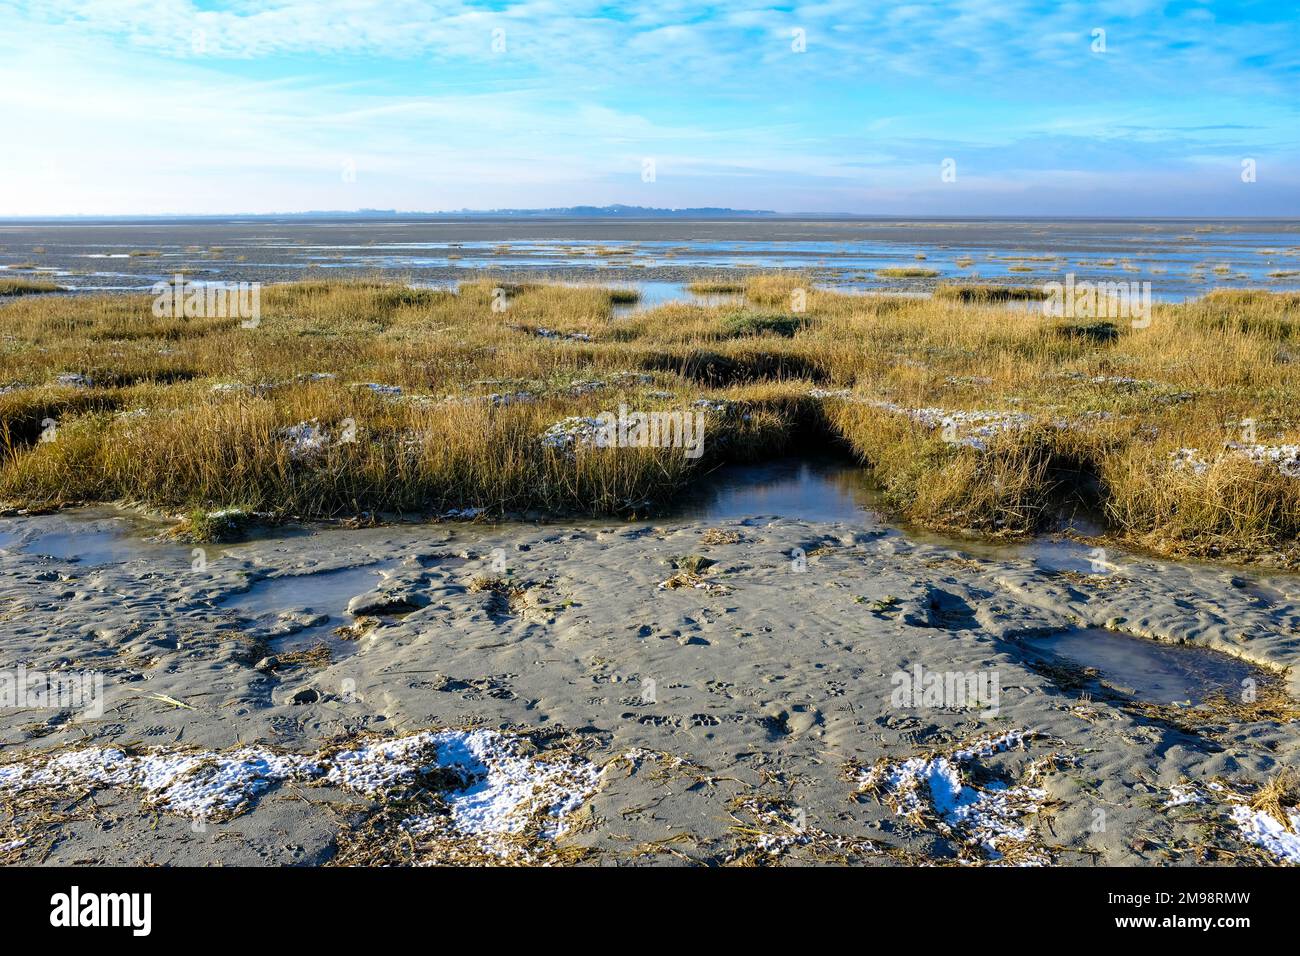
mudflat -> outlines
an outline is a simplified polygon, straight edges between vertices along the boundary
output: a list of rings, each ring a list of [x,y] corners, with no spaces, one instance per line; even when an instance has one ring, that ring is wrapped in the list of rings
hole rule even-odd
[[[0,267],[50,276],[70,290],[142,290],[179,272],[208,281],[284,282],[308,278],[379,277],[427,283],[450,283],[490,273],[516,280],[679,282],[724,274],[734,277],[778,269],[797,270],[832,285],[925,292],[939,281],[998,281],[1042,284],[1072,272],[1082,280],[1150,281],[1157,300],[1178,301],[1216,287],[1300,288],[1300,224],[1293,219],[1228,220],[823,218],[615,219],[403,216],[362,218],[340,216],[114,220],[41,220],[0,222]],[[933,276],[890,276],[887,270],[921,265]]]
[[[62,713],[5,722],[0,853],[6,863],[431,863],[435,862],[748,863],[859,861],[880,864],[1234,864],[1296,859],[1293,838],[1270,830],[1251,804],[1266,779],[1297,756],[1285,669],[1295,664],[1300,591],[1289,576],[1246,577],[1223,567],[1165,562],[1111,550],[1104,569],[1073,571],[1092,549],[1067,537],[1037,556],[985,556],[915,539],[874,519],[823,523],[757,515],[745,519],[544,525],[400,524],[358,529],[303,525],[203,549],[153,537],[164,525],[107,508],[6,520],[0,558],[1,656],[52,671],[93,668],[105,675],[102,715]],[[1139,637],[1143,647],[1213,657],[1213,665],[1188,668],[1198,706],[1135,689],[1124,673],[1091,669],[1052,648],[1091,627]],[[955,681],[973,695],[962,707],[930,707],[925,693]],[[59,551],[68,534],[99,546],[81,556]]]

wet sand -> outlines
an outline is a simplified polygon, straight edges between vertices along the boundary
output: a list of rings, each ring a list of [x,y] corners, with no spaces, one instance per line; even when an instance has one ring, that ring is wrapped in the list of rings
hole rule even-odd
[[[1238,806],[1213,781],[1262,781],[1300,757],[1294,723],[1203,716],[1146,685],[1135,690],[1124,654],[1102,657],[1116,674],[1062,667],[1053,640],[1069,651],[1094,628],[1132,636],[1140,670],[1144,645],[1175,656],[1190,646],[1211,661],[1181,674],[1196,698],[1240,695],[1242,674],[1265,683],[1297,660],[1300,590],[1296,578],[1155,561],[1109,549],[1097,574],[1086,542],[1017,545],[980,556],[910,538],[862,509],[861,489],[842,488],[837,520],[721,516],[735,497],[800,478],[797,472],[728,484],[697,515],[646,522],[482,526],[458,523],[274,530],[246,543],[206,547],[198,565],[190,545],[144,539],[162,526],[105,508],[4,521],[0,531],[0,662],[104,673],[107,705],[101,717],[10,711],[3,725],[0,798],[17,767],[35,775],[43,753],[74,754],[98,747],[151,756],[259,747],[224,793],[236,799],[229,813],[196,812],[187,791],[158,796],[137,778],[64,767],[55,801],[18,815],[0,850],[7,863],[323,863],[358,853],[354,826],[375,846],[391,840],[399,863],[407,840],[374,822],[385,797],[340,775],[337,763],[265,770],[282,753],[310,763],[335,744],[468,727],[525,735],[484,763],[495,770],[438,824],[466,845],[521,861],[487,841],[474,799],[524,799],[503,783],[522,760],[561,774],[544,815],[555,826],[527,834],[530,849],[605,864],[764,862],[1163,864],[1276,860],[1228,816]],[[996,708],[900,704],[896,692],[917,672],[997,675]],[[303,646],[304,632],[332,649],[333,661],[269,667],[266,658]],[[488,738],[442,738],[440,757]],[[424,862],[456,860],[443,842]],[[60,547],[69,535],[87,544],[79,554]],[[685,587],[661,587],[687,566]],[[707,556],[709,567],[681,561],[683,555]],[[361,622],[347,640],[331,632]]]
[[[1150,281],[1155,299],[1176,302],[1216,287],[1300,288],[1300,224],[1292,220],[957,220],[734,219],[728,220],[454,219],[399,217],[392,219],[217,219],[127,222],[57,221],[0,223],[0,267],[31,266],[72,290],[140,291],[180,270],[196,279],[273,283],[320,277],[369,276],[443,285],[480,276],[614,283],[683,283],[691,279],[795,269],[836,287],[924,292],[940,281],[984,281],[1039,285],[1073,272],[1079,281]],[[888,278],[878,269],[922,267],[939,273],[931,278]]]

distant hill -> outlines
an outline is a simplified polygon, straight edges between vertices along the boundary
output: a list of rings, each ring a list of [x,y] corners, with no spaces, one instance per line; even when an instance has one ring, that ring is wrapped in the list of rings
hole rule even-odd
[[[662,208],[615,204],[604,206],[581,206],[538,208],[464,209],[433,212],[403,211],[392,209],[361,209],[354,211],[313,211],[282,215],[286,217],[336,217],[343,216],[355,218],[448,217],[477,218],[585,218],[604,219],[627,218],[631,219],[728,217],[735,218],[776,216],[776,212],[769,210],[749,210],[720,207]]]
[[[615,204],[606,206],[579,206],[531,209],[459,210],[448,214],[466,216],[519,217],[636,218],[764,217],[777,215],[773,210],[749,210],[720,207],[696,207],[676,209]]]

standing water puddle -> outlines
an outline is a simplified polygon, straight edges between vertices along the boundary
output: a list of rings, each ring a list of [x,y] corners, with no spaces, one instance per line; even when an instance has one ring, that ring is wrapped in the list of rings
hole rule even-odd
[[[31,553],[63,560],[76,561],[87,566],[99,566],[127,561],[132,558],[130,544],[124,540],[122,532],[115,529],[97,529],[82,531],[65,531],[42,534],[25,548]]]
[[[764,464],[723,466],[686,491],[674,503],[668,515],[683,520],[732,520],[763,516],[777,516],[797,520],[849,523],[872,531],[890,528],[880,513],[881,493],[864,469],[840,458],[781,458]],[[1109,573],[1118,569],[1115,553],[1102,552],[1092,545],[1066,538],[1038,537],[1025,540],[1001,542],[941,535],[914,528],[888,529],[891,534],[992,561],[1025,560],[1048,572]],[[1084,533],[1098,533],[1100,528],[1079,527]]]
[[[800,520],[845,522],[876,528],[882,527],[872,505],[878,498],[863,469],[834,460],[789,458],[758,465],[723,466],[683,494],[671,510],[671,517],[690,520],[728,520],[762,516],[777,516]]]
[[[1244,679],[1259,678],[1259,671],[1250,665],[1228,655],[1198,647],[1164,644],[1145,638],[1122,634],[1092,627],[1025,641],[1027,647],[1097,670],[1101,679],[1117,690],[1141,701],[1157,704],[1186,703],[1198,705],[1217,692],[1231,697],[1242,692]]]
[[[179,568],[190,564],[192,547],[179,542],[155,540],[149,536],[157,533],[159,527],[133,515],[115,514],[103,507],[77,512],[61,512],[56,514],[6,519],[0,525],[0,548],[11,548],[30,555],[73,562],[87,569],[144,560],[157,568]]]
[[[363,566],[261,579],[253,583],[248,591],[234,594],[220,600],[218,604],[244,618],[249,618],[272,627],[282,622],[281,615],[325,616],[326,620],[305,626],[289,635],[284,647],[308,646],[331,635],[335,628],[351,621],[345,610],[351,598],[371,590],[381,581],[381,571],[389,567],[383,563]]]
[[[710,307],[726,305],[743,305],[745,299],[741,294],[723,293],[695,293],[690,291],[685,282],[643,281],[620,286],[636,291],[639,297],[635,303],[615,303],[611,311],[613,317],[623,317],[669,304],[678,303]]]

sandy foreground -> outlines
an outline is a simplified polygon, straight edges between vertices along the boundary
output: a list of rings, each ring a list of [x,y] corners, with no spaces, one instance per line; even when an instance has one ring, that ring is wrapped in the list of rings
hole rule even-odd
[[[1163,563],[1114,551],[1081,571],[1009,556],[975,558],[868,523],[855,526],[767,518],[701,523],[482,526],[462,523],[273,531],[246,543],[204,547],[143,539],[143,522],[110,564],[41,555],[34,539],[58,522],[87,541],[114,522],[109,510],[7,521],[0,553],[0,667],[103,673],[105,705],[100,717],[59,710],[6,710],[0,723],[0,863],[322,864],[329,862],[862,863],[1241,864],[1300,859],[1295,836],[1248,804],[1265,780],[1300,762],[1298,725],[1259,709],[1194,708],[1135,702],[1117,680],[1051,662],[1043,638],[1097,627],[1222,652],[1221,687],[1201,687],[1237,702],[1247,684],[1285,701],[1298,687],[1283,671],[1297,660],[1300,583],[1279,576],[1266,585],[1219,566]],[[923,689],[926,674],[996,677],[997,696],[954,707],[952,696],[908,700],[899,688]],[[324,640],[333,660],[291,656]],[[274,586],[276,600],[246,602]]]

